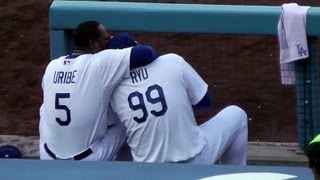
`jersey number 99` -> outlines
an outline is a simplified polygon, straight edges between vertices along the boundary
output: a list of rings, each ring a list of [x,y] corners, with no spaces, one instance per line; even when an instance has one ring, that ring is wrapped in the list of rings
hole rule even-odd
[[[145,93],[147,100],[148,103],[155,104],[160,103],[161,105],[161,110],[157,111],[156,110],[152,110],[149,112],[153,115],[157,117],[161,116],[165,114],[168,108],[167,105],[163,90],[159,85],[155,84],[155,85],[150,86]],[[128,99],[129,106],[132,110],[137,111],[135,110],[140,110],[143,112],[143,116],[139,118],[140,117],[133,117],[133,118],[136,122],[141,123],[145,122],[148,116],[148,113],[143,96],[144,95],[137,91],[136,91],[129,94]],[[137,104],[133,104],[132,99],[136,97],[138,99],[138,103]],[[151,94],[153,92],[157,92],[158,94],[158,96],[156,97],[152,97]]]

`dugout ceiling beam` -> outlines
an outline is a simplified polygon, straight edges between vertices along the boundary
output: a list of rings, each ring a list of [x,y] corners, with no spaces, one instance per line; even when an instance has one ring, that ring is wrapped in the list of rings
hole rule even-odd
[[[146,3],[93,1],[66,1],[56,0],[51,4],[49,15],[50,29],[55,30],[74,29],[80,22],[93,19],[97,20],[106,26],[109,30],[126,31],[164,32],[179,32],[202,33],[244,34],[256,34],[271,35],[276,34],[276,29],[281,10],[281,6],[253,6],[231,5],[215,5],[193,4]],[[307,35],[320,35],[320,7],[313,7],[308,11],[307,24]]]

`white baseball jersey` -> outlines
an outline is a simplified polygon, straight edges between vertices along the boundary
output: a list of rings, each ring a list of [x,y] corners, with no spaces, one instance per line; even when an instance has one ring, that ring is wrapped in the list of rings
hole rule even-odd
[[[48,146],[50,150],[60,158],[69,158],[89,148],[92,143],[101,138],[106,133],[108,122],[106,117],[111,94],[116,86],[125,76],[129,77],[129,69],[131,48],[120,50],[107,50],[94,54],[87,54],[81,55],[75,58],[68,58],[65,56],[51,61],[47,67],[42,81],[43,95],[43,103],[40,109],[40,137]]]
[[[115,90],[111,99],[111,104],[114,110],[127,128],[128,144],[130,147],[134,161],[141,162],[176,162],[185,160],[195,156],[202,150],[206,142],[204,136],[196,123],[193,112],[192,105],[196,104],[203,98],[207,91],[208,86],[191,66],[185,62],[183,58],[175,54],[167,54],[160,57],[149,65],[131,70],[130,77],[122,81]]]

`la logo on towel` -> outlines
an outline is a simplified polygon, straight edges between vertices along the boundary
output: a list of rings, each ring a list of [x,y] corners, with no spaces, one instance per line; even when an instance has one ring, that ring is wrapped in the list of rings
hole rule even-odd
[[[302,44],[298,44],[297,46],[298,54],[301,56],[309,55],[307,53],[307,49],[305,49],[300,45]]]

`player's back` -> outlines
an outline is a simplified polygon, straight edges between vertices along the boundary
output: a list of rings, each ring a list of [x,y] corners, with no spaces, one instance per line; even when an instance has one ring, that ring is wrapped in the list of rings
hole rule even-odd
[[[127,128],[128,141],[134,160],[141,162],[175,162],[185,160],[199,153],[202,149],[205,143],[204,138],[199,129],[194,118],[192,105],[193,98],[200,98],[198,97],[190,97],[184,77],[184,69],[186,62],[180,56],[173,54],[167,54],[160,57],[149,65],[132,70],[129,78],[121,82],[114,92],[111,101],[113,108]]]
[[[40,137],[59,158],[68,158],[85,150],[95,141],[100,138],[105,134],[108,125],[106,119],[109,100],[112,92],[116,85],[122,78],[124,73],[128,73],[128,65],[121,64],[121,59],[112,56],[112,53],[105,52],[101,52],[96,54],[86,54],[73,58],[64,57],[51,61],[47,68],[44,76],[42,85],[44,93],[43,95],[44,99],[40,111]],[[130,61],[122,61],[127,63]],[[124,56],[119,58],[125,58]],[[111,60],[114,58],[117,60]]]

